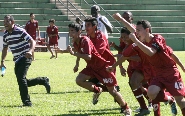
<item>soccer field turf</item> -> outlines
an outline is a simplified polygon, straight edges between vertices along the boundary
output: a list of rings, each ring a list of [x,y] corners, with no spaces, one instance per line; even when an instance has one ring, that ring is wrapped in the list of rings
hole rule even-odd
[[[22,105],[20,97],[17,83],[16,78],[14,74],[14,63],[12,60],[12,54],[9,52],[5,62],[6,68],[7,66],[6,72],[4,77],[1,77],[0,84],[1,85],[0,90],[0,115],[50,115],[73,116],[115,116],[119,115],[120,109],[118,105],[114,102],[112,97],[107,93],[102,93],[99,100],[98,104],[94,105],[92,103],[92,97],[93,93],[86,90],[76,85],[75,79],[78,74],[87,64],[81,59],[80,64],[79,70],[77,73],[73,73],[73,68],[75,64],[76,57],[72,56],[67,53],[63,54],[59,54],[58,59],[50,59],[50,52],[36,52],[35,55],[36,60],[32,62],[32,65],[31,65],[26,78],[32,78],[41,76],[45,76],[49,77],[50,81],[51,89],[51,94],[46,94],[46,90],[45,90],[44,86],[39,85],[29,88],[30,97],[34,107],[19,107]],[[117,75],[118,83],[120,87],[121,93],[128,104],[133,111],[138,108],[138,104],[132,93],[128,84],[128,77],[123,77],[120,75],[119,68],[117,68]],[[161,103],[161,110],[162,116],[171,116],[170,106],[168,104],[167,106]],[[174,53],[180,58],[184,65],[185,65],[184,51],[175,51]],[[179,67],[182,77],[185,82],[185,75]],[[123,65],[126,69],[128,62],[124,62]],[[181,112],[178,107],[178,115],[176,116],[181,116]],[[148,116],[152,116],[154,112],[150,112],[152,113]],[[115,54],[118,52],[114,51],[112,52]]]

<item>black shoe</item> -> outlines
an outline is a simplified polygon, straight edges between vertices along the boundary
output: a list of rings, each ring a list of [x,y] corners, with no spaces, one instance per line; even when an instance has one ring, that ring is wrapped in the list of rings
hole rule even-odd
[[[147,109],[141,109],[139,113],[134,115],[137,116],[143,116],[151,114],[149,113],[151,112]]]
[[[27,100],[24,104],[23,102],[23,107],[32,107],[32,105],[31,101],[27,102]]]
[[[47,93],[50,93],[51,88],[49,82],[49,78],[47,77],[45,77],[45,82],[44,86],[45,86]]]

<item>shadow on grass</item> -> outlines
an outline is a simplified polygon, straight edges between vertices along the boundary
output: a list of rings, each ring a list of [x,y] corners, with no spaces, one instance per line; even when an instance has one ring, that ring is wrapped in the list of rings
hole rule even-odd
[[[82,110],[79,110],[69,111],[69,114],[62,114],[59,116],[86,116],[93,115],[97,116],[102,115],[112,115],[119,114],[119,112],[120,108],[110,108],[112,109],[107,109],[93,110],[84,110],[86,111]],[[78,114],[79,113],[81,114]]]
[[[64,92],[52,92],[48,94],[62,94],[73,93],[90,93],[90,91],[68,91]],[[29,93],[32,94],[46,94],[48,93]]]
[[[23,108],[23,106],[19,105],[13,105],[3,106],[1,105],[2,108],[17,108],[15,107],[19,108]]]

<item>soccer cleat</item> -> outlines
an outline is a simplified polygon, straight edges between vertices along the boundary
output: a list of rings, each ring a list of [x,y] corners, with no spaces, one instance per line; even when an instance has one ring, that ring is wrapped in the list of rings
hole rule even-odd
[[[148,105],[148,110],[151,111],[153,110],[153,107],[151,102],[149,102]]]
[[[140,109],[140,111],[137,115],[136,113],[135,116],[144,116],[150,114],[150,111],[147,109]]]
[[[49,78],[47,77],[45,77],[45,82],[44,86],[45,86],[47,93],[50,93],[51,88],[49,82]]]
[[[32,105],[31,101],[25,101],[27,102],[23,103],[23,107],[32,107]]]
[[[141,110],[140,106],[139,108],[138,108],[133,112],[139,113]]]
[[[103,92],[102,88],[99,87],[100,91],[98,93],[94,93],[93,96],[93,100],[92,102],[95,106],[98,102],[99,95],[102,93],[102,90]]]
[[[132,109],[131,111],[130,107],[129,109],[125,109],[125,111],[122,107],[121,109],[121,112],[120,113],[124,116],[131,116]]]
[[[176,116],[177,115],[177,111],[176,102],[175,101],[171,104],[171,108],[172,116]]]
[[[53,54],[50,58],[51,59],[55,57]]]

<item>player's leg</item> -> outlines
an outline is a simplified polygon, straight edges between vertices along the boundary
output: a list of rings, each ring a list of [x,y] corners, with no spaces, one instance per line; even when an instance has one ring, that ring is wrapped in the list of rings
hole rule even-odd
[[[53,45],[52,40],[48,40],[50,41],[47,43],[47,48],[51,54],[52,56],[49,58],[51,59],[55,57],[52,50],[51,49],[51,45]]]
[[[173,115],[176,115],[177,114],[177,110],[176,107],[175,102],[172,96],[170,96],[166,93],[160,88],[163,88],[164,83],[162,82],[166,80],[164,78],[164,80],[161,78],[156,78],[152,79],[152,80],[148,89],[148,95],[151,100],[152,98],[153,108],[155,108],[154,106],[157,104],[153,103],[154,101],[159,102],[170,102],[168,103],[174,106],[175,107],[171,107],[171,111]],[[155,112],[155,109],[154,110]]]
[[[131,116],[131,110],[127,104],[124,100],[121,94],[116,90],[115,86],[110,86],[112,87],[107,87],[107,88],[109,92],[114,98],[115,100],[116,98],[116,100],[121,107],[121,113],[123,113],[125,115]]]
[[[56,49],[59,47],[55,44],[54,44],[55,56],[56,60],[58,58]]]
[[[185,93],[184,90],[185,92],[185,87],[180,74],[177,70],[176,73],[171,76],[167,77],[166,78],[163,82],[165,86],[167,91],[175,98],[176,102],[180,108],[183,116],[185,116],[185,100],[184,95],[185,97]]]
[[[150,112],[147,107],[144,99],[142,90],[141,89],[141,83],[144,78],[144,76],[141,71],[135,70],[132,75],[129,79],[129,82],[132,89],[132,91],[139,104],[141,108],[139,113],[135,115],[138,116],[150,114]]]

